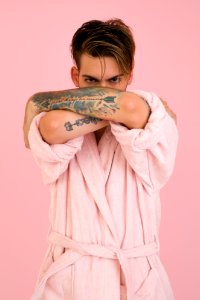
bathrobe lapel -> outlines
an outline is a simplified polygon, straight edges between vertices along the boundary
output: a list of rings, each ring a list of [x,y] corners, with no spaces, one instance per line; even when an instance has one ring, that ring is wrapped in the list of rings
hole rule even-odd
[[[83,175],[87,183],[89,189],[95,201],[98,208],[110,230],[113,236],[116,243],[119,244],[118,238],[111,211],[109,205],[107,201],[105,192],[106,182],[107,181],[112,163],[113,156],[111,155],[112,150],[109,144],[106,148],[105,136],[102,137],[100,142],[104,147],[103,151],[100,155],[96,142],[94,134],[89,134],[85,136],[84,141],[82,147],[82,151],[77,153],[77,160]]]
[[[118,143],[114,136],[112,135],[111,131],[110,126],[108,126],[98,145],[98,149],[100,158],[101,164],[103,168],[105,180],[105,186],[107,183],[108,179],[111,169],[114,157],[114,154],[117,147]]]

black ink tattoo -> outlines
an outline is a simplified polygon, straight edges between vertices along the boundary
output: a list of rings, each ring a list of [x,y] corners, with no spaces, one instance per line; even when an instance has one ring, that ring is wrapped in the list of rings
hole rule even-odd
[[[91,117],[88,116],[88,117],[81,119],[76,120],[74,123],[68,122],[65,123],[64,126],[67,131],[71,131],[73,130],[73,126],[83,126],[85,124],[96,124],[101,121],[102,121],[102,119]]]

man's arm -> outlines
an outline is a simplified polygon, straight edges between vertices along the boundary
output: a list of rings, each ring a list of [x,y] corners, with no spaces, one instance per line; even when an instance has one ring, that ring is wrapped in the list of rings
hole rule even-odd
[[[149,116],[150,111],[147,103],[139,96],[131,92],[125,92],[109,88],[94,87],[92,88],[81,88],[62,91],[38,93],[32,96],[32,101],[37,108],[38,112],[56,110],[66,110],[93,117],[122,123],[130,128],[139,128],[144,127]]]
[[[93,117],[88,116],[84,116],[73,112],[61,110],[54,110],[56,111],[51,111],[47,113],[40,119],[39,128],[41,134],[44,140],[49,144],[59,144],[64,143],[71,139],[75,138],[100,129],[108,125],[108,121]]]
[[[31,122],[34,116],[43,111],[48,112],[54,110],[64,110],[74,112],[79,114],[104,120],[112,120],[123,124],[130,128],[143,128],[147,122],[150,112],[149,106],[147,104],[143,99],[134,93],[121,91],[109,88],[92,87],[90,88],[81,88],[68,90],[36,93],[30,98],[26,106],[23,130],[24,130],[24,136],[25,144],[28,148],[28,133]],[[90,131],[95,131],[95,129]]]

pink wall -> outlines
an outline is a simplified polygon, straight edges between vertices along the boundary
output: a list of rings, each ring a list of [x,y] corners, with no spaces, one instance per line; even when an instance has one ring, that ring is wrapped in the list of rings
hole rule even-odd
[[[200,127],[199,114],[200,105],[197,83],[200,68],[199,53],[199,36],[200,20],[199,16],[200,6],[198,0],[176,0],[162,1],[158,0],[120,1],[72,1],[32,0],[7,0],[0,9],[1,31],[0,63],[1,75],[1,101],[0,112],[1,132],[0,163],[1,169],[0,234],[1,238],[0,257],[0,299],[17,300],[26,300],[30,298],[35,282],[37,273],[47,245],[49,192],[42,184],[40,173],[32,158],[31,153],[23,146],[22,127],[24,107],[29,96],[38,91],[72,88],[72,83],[69,76],[71,61],[69,50],[70,39],[75,30],[86,20],[97,18],[121,17],[134,29],[137,46],[135,74],[132,88],[154,91],[167,100],[178,116],[178,125],[180,133],[180,140],[176,165],[173,176],[162,192],[162,220],[160,233],[161,247],[161,257],[170,277],[177,300],[200,299],[199,279],[200,275],[200,216],[199,168],[200,138],[199,131]]]

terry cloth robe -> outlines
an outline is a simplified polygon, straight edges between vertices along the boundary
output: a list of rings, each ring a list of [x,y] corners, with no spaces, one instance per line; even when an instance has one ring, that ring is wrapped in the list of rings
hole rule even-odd
[[[50,145],[42,140],[38,128],[39,121],[44,112],[35,117],[31,125],[29,136],[29,140],[33,155],[42,172],[44,183],[49,186],[51,197],[50,212],[49,210],[50,224],[48,235],[49,245],[41,267],[32,300],[168,300],[175,299],[167,276],[159,257],[159,250],[158,231],[160,219],[160,205],[159,192],[168,180],[173,170],[176,152],[178,136],[175,122],[168,114],[159,98],[153,92],[133,91],[145,98],[151,109],[151,115],[144,129],[130,129],[116,122],[110,122],[98,144],[93,133],[70,140],[63,144]]]

